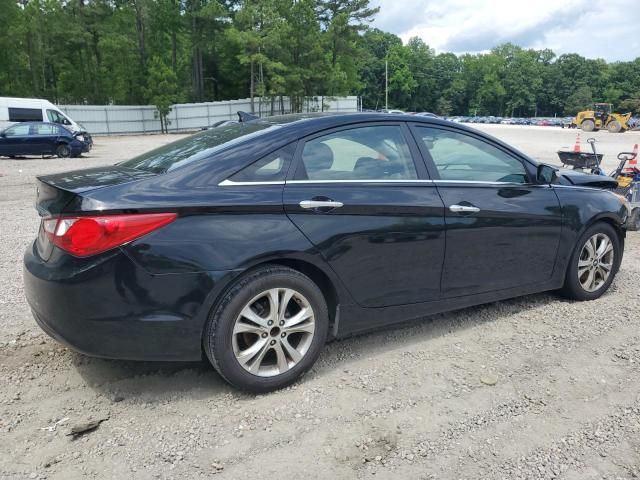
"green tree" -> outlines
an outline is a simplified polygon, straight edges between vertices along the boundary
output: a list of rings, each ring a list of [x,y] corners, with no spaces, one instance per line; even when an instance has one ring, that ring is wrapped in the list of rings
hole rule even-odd
[[[171,110],[171,106],[179,100],[178,92],[177,77],[174,71],[159,57],[153,57],[150,63],[148,73],[148,82],[146,90],[146,94],[152,103],[157,108],[161,125],[161,131],[165,133],[168,132],[168,128],[167,117]]]
[[[567,98],[564,108],[564,114],[573,116],[578,112],[589,108],[593,102],[592,89],[587,86],[581,86]]]
[[[329,95],[341,95],[360,88],[358,73],[360,61],[359,34],[369,29],[368,25],[379,11],[379,7],[371,7],[368,0],[319,0],[317,9],[319,20],[324,31],[325,42],[330,68],[327,81],[327,87]]]
[[[361,79],[362,85],[360,92],[362,96],[362,103],[366,108],[377,109],[384,107],[385,97],[385,63],[388,59],[389,52],[391,48],[402,48],[402,42],[400,38],[390,33],[384,32],[378,29],[372,29],[364,32],[360,40],[360,45],[362,52],[363,61],[361,62],[359,75]]]

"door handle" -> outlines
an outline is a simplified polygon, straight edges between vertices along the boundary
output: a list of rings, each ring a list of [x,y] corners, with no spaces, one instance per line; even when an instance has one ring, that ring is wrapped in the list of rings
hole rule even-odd
[[[480,208],[473,206],[459,205],[455,204],[457,205],[451,205],[449,208],[450,211],[456,213],[476,213],[480,211]]]
[[[330,200],[304,200],[299,203],[300,207],[305,209],[328,208],[338,208],[343,207],[343,203],[341,202]]]

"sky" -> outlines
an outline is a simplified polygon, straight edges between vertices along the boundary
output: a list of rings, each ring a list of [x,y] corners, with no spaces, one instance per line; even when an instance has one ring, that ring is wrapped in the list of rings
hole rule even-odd
[[[510,42],[526,48],[551,48],[556,54],[577,53],[588,58],[603,58],[608,61],[626,61],[640,57],[640,0],[423,0],[371,0],[372,5],[381,7],[372,26],[399,35],[405,43],[411,37],[418,36],[437,52],[472,53],[483,52],[503,43]]]

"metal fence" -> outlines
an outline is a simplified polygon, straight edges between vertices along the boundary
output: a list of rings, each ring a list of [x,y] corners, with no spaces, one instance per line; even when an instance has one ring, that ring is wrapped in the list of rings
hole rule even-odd
[[[60,109],[76,122],[83,125],[89,133],[96,135],[138,134],[159,133],[161,128],[158,110],[153,106],[129,106],[59,105]],[[168,132],[176,132],[197,130],[222,120],[237,120],[237,111],[251,112],[251,99],[245,99],[224,101],[173,105],[168,118]],[[354,112],[359,110],[359,96],[341,97],[304,97],[299,110],[303,112]],[[265,98],[254,98],[254,109],[257,115],[264,116],[275,114],[291,113],[291,105],[288,97]]]

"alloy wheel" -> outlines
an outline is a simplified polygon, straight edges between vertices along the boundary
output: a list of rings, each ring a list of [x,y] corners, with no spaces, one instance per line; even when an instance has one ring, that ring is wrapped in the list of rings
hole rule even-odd
[[[306,354],[313,340],[315,329],[315,315],[309,302],[301,293],[289,288],[272,288],[255,296],[243,307],[234,324],[232,335],[232,346],[236,360],[247,371],[260,377],[270,377],[284,373],[297,365]]]
[[[590,292],[594,292],[598,290],[605,284],[612,272],[614,263],[614,249],[613,244],[609,236],[603,233],[597,233],[589,238],[583,246],[579,257],[577,273],[580,284],[585,291]]]

